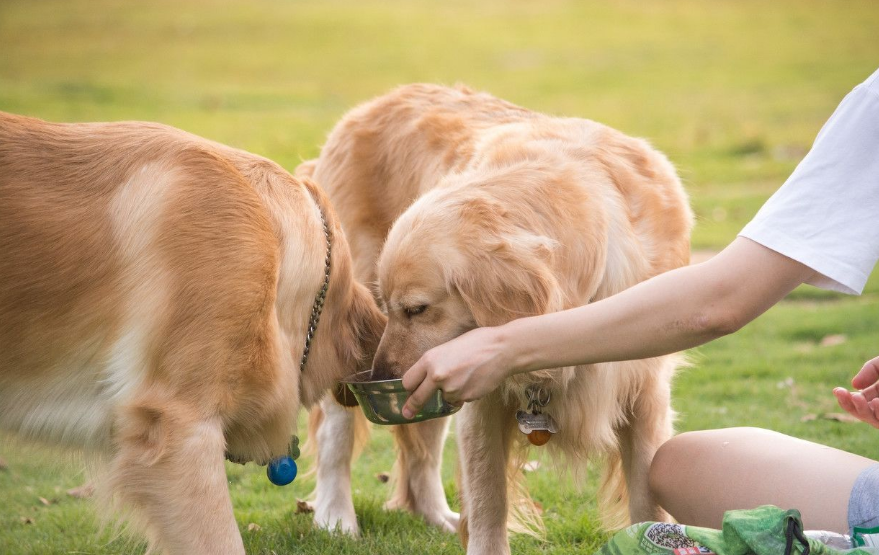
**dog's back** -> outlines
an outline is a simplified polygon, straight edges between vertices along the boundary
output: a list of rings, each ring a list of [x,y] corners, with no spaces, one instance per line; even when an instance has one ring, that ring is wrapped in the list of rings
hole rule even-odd
[[[140,123],[59,125],[4,114],[0,120],[0,395],[0,424],[26,435],[79,445],[106,445],[112,409],[146,381],[169,379],[167,367],[182,365],[192,368],[184,379],[199,383],[198,369],[216,366],[221,343],[232,339],[218,330],[200,329],[206,316],[228,322],[266,313],[266,293],[276,270],[275,241],[268,218],[253,190],[225,166],[229,164],[185,134],[163,126]],[[187,340],[202,346],[197,353],[174,347]],[[192,357],[190,364],[169,357]]]
[[[552,117],[522,108],[499,98],[461,86],[453,88],[429,84],[405,85],[353,109],[334,127],[321,153],[320,164],[309,163],[302,167],[327,190],[351,239],[358,279],[371,283],[375,281],[374,263],[391,225],[415,200],[436,187],[443,186],[446,176],[480,167],[484,169],[530,161],[559,162],[584,173],[581,185],[592,187],[589,177],[609,178],[620,203],[639,208],[629,213],[638,243],[642,243],[649,260],[641,275],[619,277],[618,283],[605,285],[603,297],[653,275],[688,262],[689,256],[689,231],[692,221],[685,194],[673,167],[665,157],[646,143],[588,119]],[[555,160],[545,156],[553,152]]]
[[[120,507],[161,551],[178,554],[244,553],[226,487],[223,459],[263,462],[286,451],[300,403],[312,403],[336,380],[367,365],[385,321],[366,290],[352,280],[347,244],[324,194],[309,180],[298,180],[268,160],[161,125],[136,122],[101,124],[55,124],[0,113],[0,427],[26,437],[107,452],[109,465],[100,475],[107,507]],[[321,287],[326,287],[320,330],[314,335],[306,371],[299,372],[310,312]],[[326,276],[326,257],[331,259],[332,274]]]
[[[461,169],[468,163],[482,131],[498,124],[526,120],[536,117],[534,113],[484,93],[477,93],[465,87],[450,88],[427,84],[405,85],[355,108],[336,125],[322,150],[319,165],[307,164],[296,172],[309,173],[328,193],[348,234],[354,258],[356,277],[364,283],[375,282],[374,264],[391,224],[416,199],[436,186],[441,177],[451,171]]]

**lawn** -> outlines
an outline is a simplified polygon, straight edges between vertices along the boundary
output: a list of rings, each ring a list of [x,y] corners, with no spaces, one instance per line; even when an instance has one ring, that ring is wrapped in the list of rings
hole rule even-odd
[[[162,122],[270,157],[291,170],[300,160],[315,156],[327,131],[346,109],[396,85],[412,81],[463,82],[534,109],[560,115],[588,117],[649,140],[669,155],[684,179],[699,219],[692,242],[697,249],[722,249],[805,155],[816,133],[846,92],[876,69],[879,50],[879,6],[872,0],[837,3],[829,1],[688,0],[583,2],[567,1],[363,0],[153,0],[1,0],[0,5],[0,109],[57,121],[142,119]],[[690,353],[696,364],[678,377],[673,391],[679,431],[738,425],[764,426],[879,459],[879,436],[868,426],[806,416],[838,412],[830,388],[846,384],[865,359],[875,356],[879,323],[879,279],[874,278],[861,298],[844,297],[804,287],[742,331]],[[296,514],[296,500],[307,497],[314,482],[305,478],[283,489],[269,485],[261,468],[229,466],[228,473],[236,514],[249,553],[438,554],[463,553],[456,538],[434,530],[409,515],[381,510],[389,488],[375,477],[393,466],[388,432],[379,429],[355,469],[355,502],[364,536],[356,541],[313,530],[307,514]],[[88,502],[64,494],[84,479],[76,464],[53,450],[23,447],[0,440],[0,455],[9,467],[0,471],[0,554],[139,553],[144,547],[99,529]],[[593,472],[580,490],[545,464],[527,477],[531,492],[544,508],[547,538],[513,537],[514,553],[589,554],[606,538],[596,525]],[[444,474],[447,494],[456,505],[454,436],[446,446]]]

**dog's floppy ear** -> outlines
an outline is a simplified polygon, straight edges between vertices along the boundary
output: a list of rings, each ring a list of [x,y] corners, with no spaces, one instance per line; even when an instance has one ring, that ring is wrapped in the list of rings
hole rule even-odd
[[[361,371],[372,368],[372,362],[388,318],[380,311],[372,295],[366,287],[358,283],[352,281],[350,312],[346,324],[347,328],[336,333],[335,344],[341,351],[339,355],[340,360],[345,360],[347,366],[355,366]],[[334,399],[341,405],[347,407],[354,407],[359,404],[353,394],[345,384],[337,383],[333,390]]]
[[[459,291],[479,326],[493,326],[502,324],[517,318],[553,312],[564,308],[563,293],[551,269],[550,262],[556,242],[549,238],[520,229],[513,229],[473,242],[464,267],[457,269],[452,277],[452,284]]]
[[[317,165],[317,159],[310,160],[306,160],[302,162],[295,168],[294,173],[295,177],[301,177],[312,178]]]
[[[333,390],[333,395],[336,401],[342,406],[350,408],[359,405],[351,390],[343,383],[337,383]]]

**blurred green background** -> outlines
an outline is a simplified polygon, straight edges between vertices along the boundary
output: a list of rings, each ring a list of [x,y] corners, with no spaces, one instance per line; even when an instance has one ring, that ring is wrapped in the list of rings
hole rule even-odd
[[[594,119],[648,140],[671,157],[685,182],[699,220],[692,241],[700,256],[723,247],[792,171],[842,97],[879,67],[879,5],[874,0],[822,1],[691,0],[582,2],[556,0],[526,1],[328,0],[324,1],[240,0],[116,1],[103,0],[0,0],[0,110],[60,121],[149,120],[162,122],[272,158],[291,171],[300,160],[315,157],[328,130],[347,109],[396,85],[411,82],[465,83],[532,109],[554,114]],[[846,384],[864,360],[878,354],[879,280],[873,279],[863,297],[847,298],[804,287],[741,332],[690,353],[697,363],[677,379],[674,396],[681,430],[737,425],[761,425],[879,458],[879,434],[865,425],[808,416],[838,412],[829,389]],[[380,510],[389,488],[374,476],[391,468],[390,437],[381,430],[356,466],[355,497],[364,537],[355,541],[311,530],[308,515],[295,514],[295,498],[305,498],[313,482],[306,478],[285,489],[269,486],[258,467],[228,467],[236,514],[250,553],[461,553],[457,538],[434,531],[412,516]],[[0,442],[7,468],[0,471],[0,553],[129,553],[143,548],[98,529],[89,504],[63,493],[83,480],[75,464],[58,463],[55,451]],[[605,537],[595,524],[594,477],[582,489],[553,472],[548,462],[527,477],[534,498],[542,504],[548,530],[546,542],[520,536],[513,538],[514,553],[590,553]],[[456,504],[454,437],[446,448],[445,480],[448,496]]]

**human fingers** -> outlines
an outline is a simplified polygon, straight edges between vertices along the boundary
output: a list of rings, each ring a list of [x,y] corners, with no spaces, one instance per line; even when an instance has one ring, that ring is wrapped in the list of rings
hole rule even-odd
[[[861,370],[856,374],[852,380],[852,386],[860,390],[864,389],[879,382],[879,357],[877,357],[865,363]]]
[[[879,398],[879,384],[874,384],[864,389],[859,392],[864,395],[865,398],[868,402],[874,399]]]
[[[879,399],[873,399],[868,403],[876,420],[879,420]],[[873,423],[873,426],[879,429],[879,424]]]
[[[840,387],[833,390],[840,407],[853,416],[864,422],[873,426],[879,428],[879,418],[876,417],[879,415],[879,399],[873,399],[869,401],[864,401],[864,397],[859,393],[854,393]]]
[[[841,387],[837,387],[832,391],[837,399],[839,406],[847,412],[858,417],[857,410],[851,400],[851,392]]]
[[[415,391],[410,394],[405,403],[402,412],[403,416],[408,419],[413,418],[421,409],[430,397],[439,389],[429,377],[421,382]]]
[[[422,357],[402,376],[402,384],[405,389],[410,392],[414,392],[423,381],[427,375],[427,366],[425,363],[424,357]]]
[[[851,395],[851,400],[857,412],[856,416],[864,422],[869,424],[879,429],[879,419],[874,411],[874,409],[861,393],[855,393]]]

